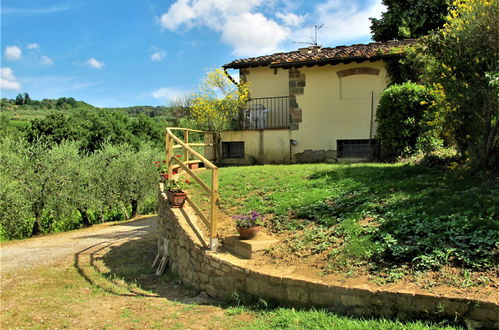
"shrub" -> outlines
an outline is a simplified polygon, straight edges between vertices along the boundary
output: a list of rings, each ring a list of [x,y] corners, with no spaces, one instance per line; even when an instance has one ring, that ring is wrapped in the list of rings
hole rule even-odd
[[[499,166],[499,110],[499,85],[498,81],[499,71],[498,53],[499,45],[499,25],[497,21],[499,6],[499,1],[473,0],[464,1],[456,0],[451,5],[452,9],[447,17],[443,28],[423,39],[424,48],[421,53],[427,71],[423,77],[430,83],[444,96],[445,106],[440,106],[443,125],[446,134],[454,140],[463,158],[469,159],[474,167],[480,169],[493,169]]]
[[[429,89],[424,86],[419,85],[409,82],[400,85],[396,84],[389,87],[383,92],[377,109],[376,118],[378,124],[377,133],[377,138],[382,148],[382,152],[381,157],[392,160],[400,156],[408,156],[419,150],[426,152],[433,150],[440,142],[437,137],[435,127],[433,123],[435,117],[432,105],[436,99]]]

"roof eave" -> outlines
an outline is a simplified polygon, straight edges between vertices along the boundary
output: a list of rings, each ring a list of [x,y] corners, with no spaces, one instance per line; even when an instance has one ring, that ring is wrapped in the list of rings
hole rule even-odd
[[[402,57],[402,53],[394,53],[392,54],[385,54],[375,55],[368,57],[363,56],[355,57],[339,58],[323,59],[306,61],[286,62],[281,63],[263,62],[247,64],[248,63],[243,63],[239,64],[235,63],[230,63],[223,66],[224,69],[240,69],[258,67],[263,67],[268,66],[271,68],[287,68],[308,66],[309,67],[317,65],[322,66],[328,64],[334,65],[342,63],[349,64],[347,63],[356,62],[373,61],[385,59],[392,58]]]

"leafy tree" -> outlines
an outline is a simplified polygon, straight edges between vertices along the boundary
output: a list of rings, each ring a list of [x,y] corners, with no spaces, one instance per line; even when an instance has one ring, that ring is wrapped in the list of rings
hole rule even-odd
[[[222,69],[216,69],[208,73],[197,94],[194,96],[191,113],[193,117],[201,127],[214,132],[214,141],[216,157],[217,162],[221,161],[221,150],[220,146],[221,138],[220,132],[225,129],[229,128],[230,123],[238,114],[241,108],[248,101],[249,93],[248,84],[242,83],[236,86],[229,80]]]
[[[79,136],[77,129],[73,124],[73,122],[68,115],[59,113],[51,114],[41,119],[35,119],[28,130],[27,135],[27,140],[33,143],[35,142],[48,143],[49,145],[58,144],[65,140],[77,140]]]
[[[453,7],[442,29],[434,33],[423,40],[424,52],[422,59],[426,65],[427,71],[424,76],[435,88],[445,101],[440,114],[447,135],[454,139],[463,157],[471,159],[473,165],[478,168],[494,168],[499,164],[499,106],[498,102],[499,88],[499,37],[499,26],[498,22],[499,12],[499,1],[471,0],[466,1],[458,0],[453,3]]]
[[[91,210],[101,209],[104,201],[102,187],[100,183],[102,179],[102,174],[98,166],[97,158],[95,154],[79,155],[79,159],[69,163],[66,169],[67,173],[69,173],[72,179],[69,181],[67,198],[70,205],[76,209],[80,214],[82,224],[87,227],[92,225],[91,217],[90,216]]]
[[[15,100],[15,104],[18,105],[23,105],[24,103],[24,98],[22,94],[21,93],[17,95]]]
[[[31,103],[31,99],[28,93],[24,93],[23,96],[23,104],[27,105]]]
[[[17,139],[12,136],[6,136],[0,139],[0,237],[4,239],[22,238],[30,235],[32,230],[32,215],[30,205],[28,201],[27,186],[23,176],[27,171],[29,158],[21,151],[28,146],[23,140]]]
[[[440,27],[444,24],[448,9],[448,0],[382,0],[383,4],[387,7],[387,11],[383,13],[381,19],[371,18],[371,32],[373,40],[378,41],[385,41],[395,39],[418,38],[427,34],[431,31]]]
[[[128,218],[127,206],[131,206],[131,217],[137,216],[140,204],[153,192],[158,179],[158,174],[156,169],[153,165],[155,160],[160,159],[160,152],[146,145],[142,145],[138,150],[126,144],[120,145],[105,144],[102,150],[99,151],[96,156],[98,160],[98,171],[102,177],[99,183],[101,190],[101,197],[105,202],[106,205],[121,205]]]

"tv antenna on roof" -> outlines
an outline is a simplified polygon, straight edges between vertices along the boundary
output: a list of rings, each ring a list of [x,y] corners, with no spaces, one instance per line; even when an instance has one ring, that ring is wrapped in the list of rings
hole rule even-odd
[[[315,32],[314,34],[314,38],[311,38],[312,42],[292,42],[294,43],[307,44],[313,46],[318,46],[318,31],[325,26],[323,25],[325,24],[320,24],[322,25],[315,25],[314,28]]]

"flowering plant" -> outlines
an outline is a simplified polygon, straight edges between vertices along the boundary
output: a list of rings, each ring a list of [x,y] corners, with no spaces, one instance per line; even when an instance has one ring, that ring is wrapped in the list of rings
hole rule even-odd
[[[236,226],[246,228],[250,228],[262,225],[263,221],[262,217],[259,213],[255,211],[251,211],[250,213],[244,214],[235,215],[232,217],[235,221],[236,222]]]
[[[168,167],[165,160],[161,161],[155,161],[154,163],[159,173],[167,173],[168,169]]]
[[[168,175],[164,174],[165,179],[167,179],[165,182],[164,186],[165,190],[172,192],[182,192],[187,186],[191,184],[190,180],[188,179],[183,180],[177,179],[179,180],[173,180],[175,179],[168,180]]]

